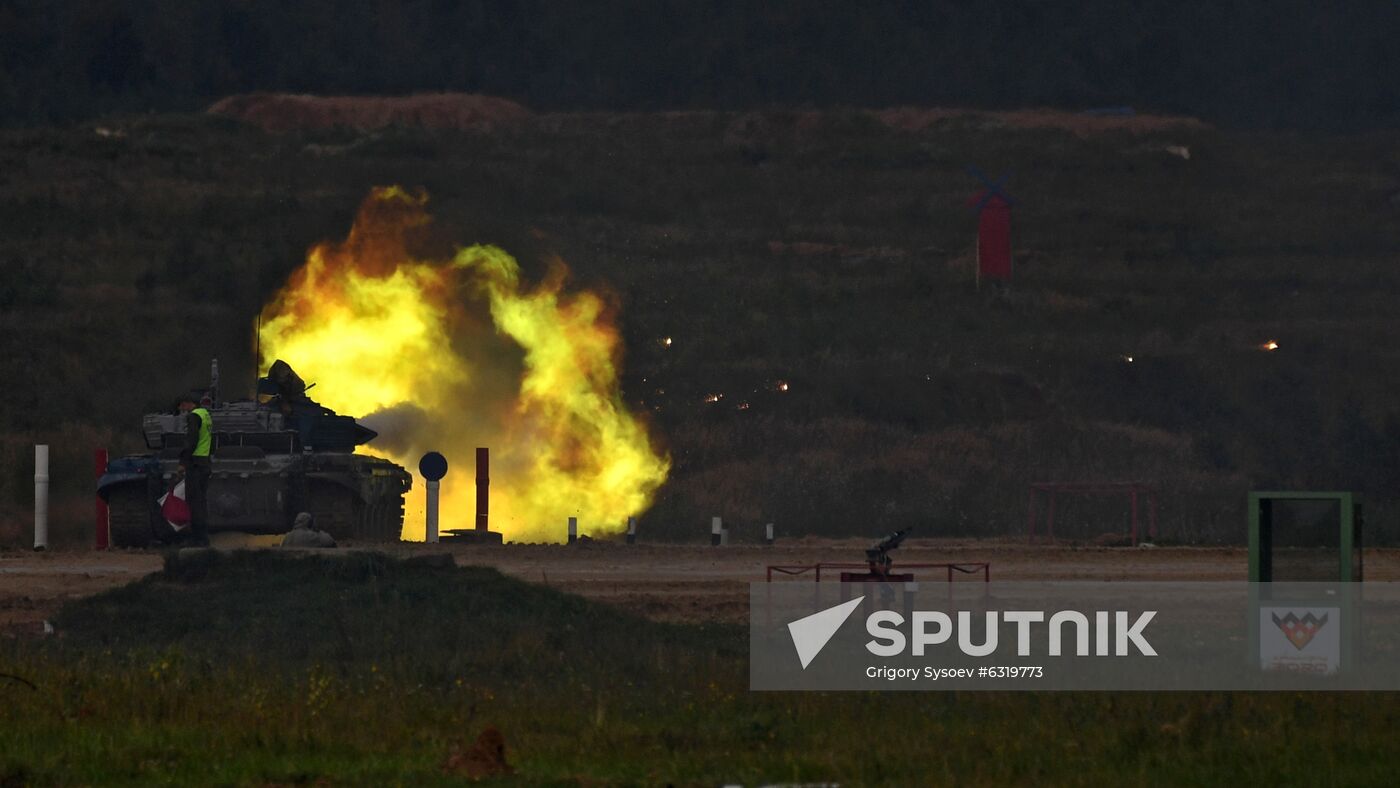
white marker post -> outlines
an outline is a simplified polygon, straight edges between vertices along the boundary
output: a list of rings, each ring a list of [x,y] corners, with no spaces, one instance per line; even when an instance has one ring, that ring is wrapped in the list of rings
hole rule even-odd
[[[35,445],[35,472],[34,547],[36,551],[46,550],[48,543],[48,532],[49,474],[49,445]]]
[[[723,530],[722,517],[714,516],[711,522],[711,545],[717,547],[723,543]]]
[[[774,544],[775,536],[775,528],[773,523],[768,523],[765,527],[765,545],[770,546]]]
[[[635,544],[637,532],[636,521],[634,517],[627,517],[626,544]]]
[[[419,463],[420,474],[424,477],[426,490],[425,535],[425,543],[434,544],[439,543],[439,496],[440,482],[446,475],[448,468],[447,459],[441,454],[435,451],[424,454]]]
[[[577,540],[577,517],[568,517],[568,529],[567,544],[574,544]]]
[[[426,524],[425,543],[439,543],[439,495],[440,481],[429,479],[426,483]]]

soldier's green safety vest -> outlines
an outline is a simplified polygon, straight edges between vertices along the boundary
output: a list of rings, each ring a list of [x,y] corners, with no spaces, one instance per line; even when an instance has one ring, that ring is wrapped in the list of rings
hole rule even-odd
[[[201,419],[199,433],[192,455],[196,457],[210,457],[212,445],[212,419],[210,414],[204,407],[199,407],[190,411]]]

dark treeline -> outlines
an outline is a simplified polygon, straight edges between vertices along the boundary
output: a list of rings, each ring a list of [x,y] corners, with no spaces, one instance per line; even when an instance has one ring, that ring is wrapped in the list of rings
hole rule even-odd
[[[422,0],[363,2],[252,0],[0,0],[0,123],[62,122],[106,112],[194,109],[228,93],[262,90],[360,94],[455,90],[505,95],[539,110],[697,108],[740,108],[758,105],[926,105],[1095,107],[1129,105],[1145,110],[1192,114],[1233,126],[1340,129],[1393,125],[1400,117],[1400,5],[1390,0],[1321,3],[1299,0],[1179,0],[1047,2],[1020,0],[850,2],[846,0],[589,0]]]

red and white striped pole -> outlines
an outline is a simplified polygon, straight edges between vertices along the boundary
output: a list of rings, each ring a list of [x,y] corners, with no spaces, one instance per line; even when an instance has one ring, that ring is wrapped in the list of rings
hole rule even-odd
[[[105,550],[109,548],[109,510],[106,502],[99,493],[96,495],[95,546],[96,550]],[[95,475],[98,480],[105,474],[108,463],[108,451],[104,448],[96,448],[95,453]]]

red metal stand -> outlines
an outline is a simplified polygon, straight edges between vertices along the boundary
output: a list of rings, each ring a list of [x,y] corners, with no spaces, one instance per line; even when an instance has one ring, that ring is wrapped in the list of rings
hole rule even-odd
[[[441,541],[449,541],[459,544],[474,544],[497,545],[503,544],[503,534],[489,530],[489,448],[478,447],[475,454],[476,464],[476,503],[472,527],[446,530],[441,537]]]
[[[480,531],[489,531],[489,448],[479,447],[476,450],[476,507],[475,530]]]

